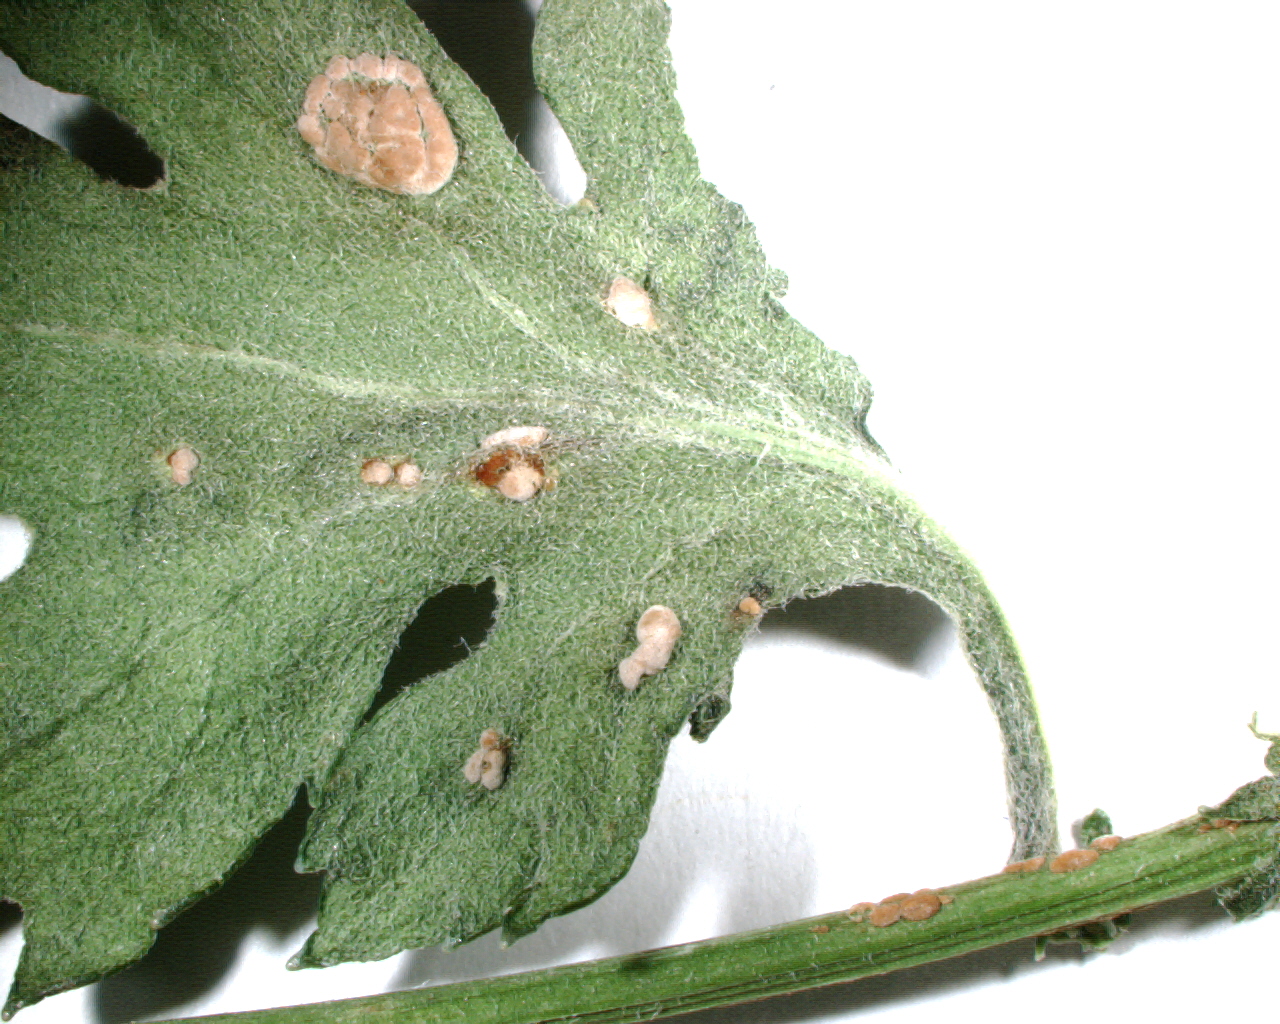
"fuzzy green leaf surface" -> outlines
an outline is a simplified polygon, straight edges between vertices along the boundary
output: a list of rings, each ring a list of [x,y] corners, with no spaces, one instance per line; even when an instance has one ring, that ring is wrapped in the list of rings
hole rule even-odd
[[[41,139],[14,139],[0,164],[4,264],[0,281],[0,513],[18,515],[35,535],[26,564],[0,588],[0,895],[23,904],[26,941],[8,1009],[98,977],[144,954],[158,927],[229,874],[305,783],[314,811],[298,868],[326,872],[319,927],[298,958],[304,967],[384,957],[408,947],[466,941],[499,926],[513,938],[604,893],[628,868],[644,831],[668,743],[691,715],[704,736],[727,709],[733,664],[752,622],[734,609],[748,593],[767,606],[870,580],[924,591],[949,612],[1002,727],[1017,858],[1055,846],[1048,766],[1024,672],[1000,614],[973,566],[906,496],[863,424],[871,392],[856,368],[789,317],[745,215],[702,180],[675,101],[662,2],[547,2],[534,40],[538,78],[587,171],[589,205],[567,210],[554,204],[504,135],[491,106],[407,10],[395,2],[169,4],[113,0],[83,6],[0,4],[0,46],[36,81],[93,98],[130,122],[167,164],[163,187],[139,194],[105,182]],[[367,189],[320,166],[293,126],[308,82],[333,55],[394,52],[422,68],[450,120],[462,155],[452,181],[433,196],[407,197]],[[425,599],[451,585],[493,579],[499,601],[491,634],[462,663],[416,683],[362,724],[399,635]],[[521,423],[550,431],[541,453],[556,488],[514,503],[472,479],[481,437]],[[629,693],[617,678],[640,615],[652,603],[675,609],[684,629],[668,666]],[[493,792],[467,782],[461,769],[487,727],[511,741],[506,783]],[[601,303],[616,275],[642,283],[654,300],[658,330],[624,327]],[[424,478],[411,488],[369,486],[359,471],[372,458],[414,461]],[[176,484],[164,455],[187,445],[201,458],[189,485]]]
[[[1271,822],[1269,848],[1255,859],[1247,875],[1219,889],[1217,894],[1223,907],[1236,919],[1246,919],[1273,908],[1280,897],[1280,823],[1280,779],[1280,736],[1258,732],[1255,721],[1250,727],[1256,738],[1270,741],[1264,763],[1271,774],[1243,785],[1219,806],[1199,809],[1209,828],[1226,828],[1233,831],[1243,822]]]

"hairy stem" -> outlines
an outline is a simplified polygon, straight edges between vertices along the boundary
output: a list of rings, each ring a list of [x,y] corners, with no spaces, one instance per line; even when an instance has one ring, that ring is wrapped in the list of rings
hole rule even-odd
[[[1234,881],[1247,874],[1257,859],[1275,851],[1274,821],[1233,823],[1231,828],[1206,827],[1200,816],[1124,841],[1091,865],[1075,871],[997,874],[935,891],[951,898],[933,918],[878,927],[842,911],[737,935],[522,974],[310,1005],[201,1017],[201,1024],[492,1024],[540,1024],[558,1021],[637,1022],[858,979],[952,957],[1102,919]]]

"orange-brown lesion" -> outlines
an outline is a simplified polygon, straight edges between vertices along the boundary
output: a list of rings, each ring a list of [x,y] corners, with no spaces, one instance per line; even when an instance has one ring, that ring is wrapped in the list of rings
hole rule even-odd
[[[471,460],[469,470],[471,476],[482,485],[495,490],[512,501],[527,502],[544,490],[552,490],[555,480],[548,478],[545,464],[537,450],[550,436],[549,430],[541,426],[512,426],[486,436],[481,442],[478,454]]]
[[[382,58],[366,52],[353,59],[336,55],[308,87],[296,126],[305,141],[313,146],[318,160],[329,169],[367,185],[402,194],[430,195],[449,181],[457,162],[457,147],[448,120],[428,86],[421,70],[410,62],[394,56]]]
[[[490,454],[473,468],[472,475],[482,485],[496,490],[508,499],[519,502],[528,501],[546,486],[545,465],[536,453],[512,447],[499,450]]]

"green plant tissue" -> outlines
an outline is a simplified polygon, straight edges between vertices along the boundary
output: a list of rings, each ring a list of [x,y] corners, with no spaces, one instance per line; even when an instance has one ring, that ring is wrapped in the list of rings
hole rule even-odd
[[[1003,729],[1017,858],[1048,852],[1055,844],[1048,766],[1024,673],[999,612],[972,565],[905,495],[863,424],[871,392],[855,367],[790,318],[744,214],[702,180],[676,104],[662,0],[548,0],[537,23],[536,74],[588,174],[587,203],[557,207],[503,134],[492,107],[404,6],[390,0],[185,3],[108,0],[77,5],[0,3],[0,47],[35,81],[92,98],[130,122],[166,164],[163,184],[144,193],[106,182],[50,144],[10,133],[0,165],[0,513],[19,516],[34,536],[27,562],[0,587],[0,895],[23,905],[26,941],[7,1011],[99,977],[144,954],[158,927],[234,871],[304,783],[314,811],[298,868],[326,873],[319,928],[298,957],[303,967],[387,956],[407,947],[466,941],[498,926],[513,938],[600,895],[626,872],[643,834],[669,740],[692,714],[702,737],[726,709],[734,661],[755,620],[746,596],[769,606],[869,580],[927,592],[951,615]],[[451,124],[460,155],[451,181],[429,196],[369,188],[322,166],[295,127],[308,84],[335,55],[395,54],[421,68]],[[494,580],[499,602],[490,636],[463,661],[412,686],[361,725],[399,634],[425,599],[449,585]],[[542,490],[520,502],[485,484],[480,439],[511,426],[542,426]],[[672,608],[683,627],[667,665],[626,690],[617,665],[636,648],[636,621],[651,604]],[[657,329],[624,325],[604,307],[611,281],[622,275],[649,292]],[[506,742],[506,782],[491,790],[462,772],[486,728]],[[417,466],[421,480],[371,484],[361,474],[372,460]],[[187,481],[167,458],[182,448],[199,458]]]

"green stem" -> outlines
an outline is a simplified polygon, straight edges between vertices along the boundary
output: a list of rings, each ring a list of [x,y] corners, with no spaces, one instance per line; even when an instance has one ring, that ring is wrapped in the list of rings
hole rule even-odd
[[[953,897],[932,919],[876,927],[840,912],[747,933],[522,974],[318,1004],[200,1017],[200,1024],[541,1024],[558,1021],[635,1022],[849,981],[948,958],[1063,929],[1232,882],[1246,875],[1257,858],[1275,852],[1275,822],[1244,822],[1236,828],[1200,831],[1204,818],[1196,817],[1126,841],[1088,867],[1069,873],[998,874],[936,891]]]

